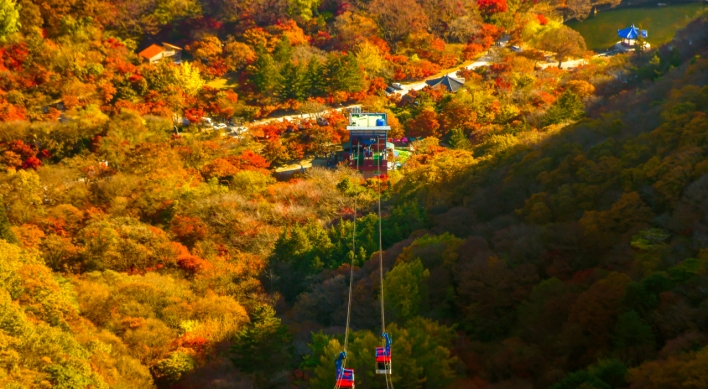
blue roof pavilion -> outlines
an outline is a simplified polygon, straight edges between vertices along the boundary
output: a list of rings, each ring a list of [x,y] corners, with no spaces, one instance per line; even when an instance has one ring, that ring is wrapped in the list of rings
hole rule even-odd
[[[646,39],[648,35],[647,30],[642,30],[636,27],[632,24],[631,26],[623,29],[618,30],[618,36],[622,39],[620,43],[631,46],[636,42],[633,42],[641,37]]]

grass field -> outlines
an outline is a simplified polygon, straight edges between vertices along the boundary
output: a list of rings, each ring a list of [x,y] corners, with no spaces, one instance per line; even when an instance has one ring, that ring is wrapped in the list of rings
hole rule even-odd
[[[218,90],[231,89],[237,87],[237,75],[233,73],[228,73],[223,76],[215,79],[207,83],[207,86]]]

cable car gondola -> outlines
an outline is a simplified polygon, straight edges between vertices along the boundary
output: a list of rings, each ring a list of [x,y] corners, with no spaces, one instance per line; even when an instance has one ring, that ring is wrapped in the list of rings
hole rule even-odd
[[[335,388],[355,388],[354,377],[354,369],[349,369],[343,368],[343,363],[347,355],[346,351],[342,351],[339,355],[335,361],[336,373],[336,381]]]
[[[384,374],[391,375],[391,341],[390,337],[388,333],[383,333],[381,337],[385,339],[385,347],[376,347],[376,374]]]

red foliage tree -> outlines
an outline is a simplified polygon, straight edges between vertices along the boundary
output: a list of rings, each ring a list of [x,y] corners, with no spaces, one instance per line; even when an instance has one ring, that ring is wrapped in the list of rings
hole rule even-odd
[[[480,53],[484,50],[484,48],[481,44],[475,43],[469,43],[464,47],[463,52],[464,58],[465,60],[469,60],[474,58]]]
[[[199,217],[193,217],[176,215],[172,220],[170,226],[170,231],[181,241],[191,246],[197,241],[203,239],[207,236],[207,226]]]
[[[172,242],[173,249],[177,252],[177,265],[182,269],[194,275],[199,273],[209,268],[211,268],[211,264],[207,261],[201,258],[190,253],[188,249],[184,246],[176,242]]]
[[[537,18],[540,24],[542,25],[546,25],[548,22],[547,18],[542,14],[537,14]]]
[[[480,9],[482,13],[488,16],[496,13],[505,12],[509,9],[508,8],[506,0],[478,0],[477,2]]]
[[[437,115],[434,110],[429,108],[421,111],[415,118],[406,120],[407,136],[417,137],[421,136],[426,137],[434,136],[439,137],[440,124],[437,119]]]

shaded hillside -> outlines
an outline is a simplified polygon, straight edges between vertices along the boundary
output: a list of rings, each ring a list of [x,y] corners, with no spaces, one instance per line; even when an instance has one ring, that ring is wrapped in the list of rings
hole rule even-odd
[[[708,61],[708,44],[699,40],[702,46],[680,52],[674,68],[668,66],[652,80],[604,103],[604,113],[564,128],[557,133],[541,135],[539,143],[508,142],[491,151],[483,144],[470,151],[425,148],[394,188],[393,204],[415,201],[425,205],[431,225],[385,251],[387,320],[393,331],[407,330],[392,347],[402,366],[393,373],[397,387],[442,387],[457,376],[455,387],[489,388],[616,388],[698,388],[708,385],[708,295],[704,287],[708,279]],[[301,331],[301,347],[314,329],[336,334],[344,321],[347,269],[343,267],[299,297],[288,315],[293,329]],[[378,283],[378,258],[356,270],[352,322],[356,329],[352,366],[366,372],[371,369],[364,358],[376,343]],[[316,334],[309,340],[311,353],[302,366],[312,374],[311,387],[326,387],[327,369],[340,341]],[[427,359],[423,344],[440,346],[435,363]],[[384,381],[366,377],[367,387],[384,387]],[[688,27],[705,31],[708,22],[705,18]],[[428,335],[410,336],[427,324]]]

